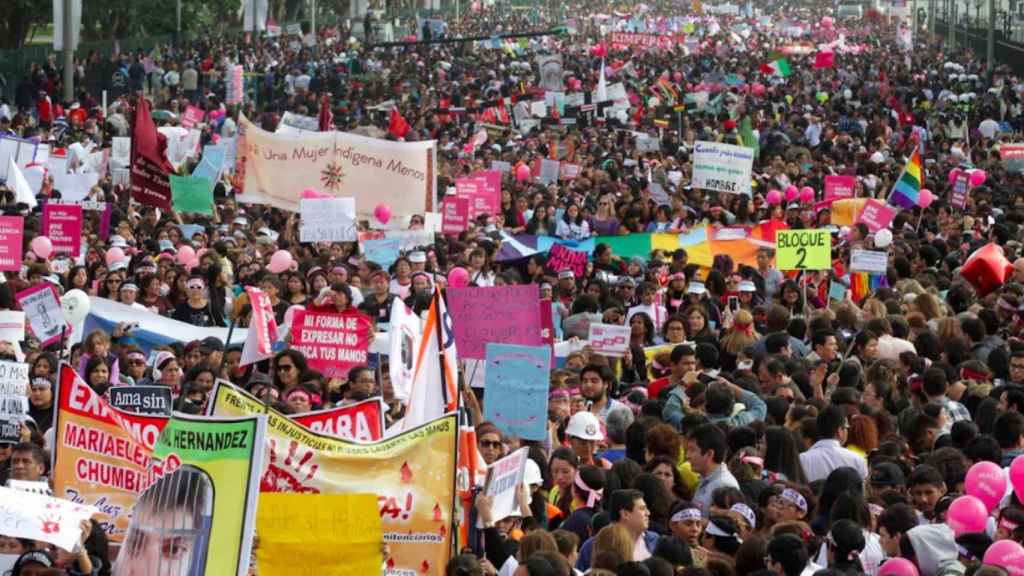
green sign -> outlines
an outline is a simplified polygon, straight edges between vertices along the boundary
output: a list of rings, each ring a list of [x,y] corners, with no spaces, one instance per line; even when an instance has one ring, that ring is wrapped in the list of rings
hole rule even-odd
[[[780,230],[776,232],[776,268],[780,270],[827,270],[831,268],[831,236],[828,230],[822,229],[813,229],[809,230]]]
[[[170,180],[174,210],[181,212],[190,212],[213,216],[213,187],[209,179],[190,176],[179,176],[171,175]]]

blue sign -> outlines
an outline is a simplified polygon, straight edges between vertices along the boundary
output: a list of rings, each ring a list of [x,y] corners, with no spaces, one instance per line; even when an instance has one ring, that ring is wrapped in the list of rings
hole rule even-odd
[[[493,423],[505,434],[529,440],[543,440],[546,434],[551,352],[548,346],[525,346],[494,343],[487,343],[486,349],[485,392],[485,418]]]

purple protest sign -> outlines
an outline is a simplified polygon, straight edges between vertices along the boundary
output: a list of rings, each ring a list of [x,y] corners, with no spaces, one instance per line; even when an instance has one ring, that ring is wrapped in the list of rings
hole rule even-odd
[[[539,285],[533,284],[517,286],[448,288],[449,314],[454,320],[453,326],[459,357],[482,360],[486,359],[486,344],[491,343],[518,344],[528,346],[544,345],[539,306]]]
[[[824,186],[824,200],[829,201],[854,197],[854,193],[856,182],[855,176],[838,176],[830,175],[825,177]]]
[[[857,218],[855,223],[862,223],[866,224],[870,232],[874,233],[878,231],[889,227],[896,214],[896,209],[874,199],[870,199],[866,203]]]

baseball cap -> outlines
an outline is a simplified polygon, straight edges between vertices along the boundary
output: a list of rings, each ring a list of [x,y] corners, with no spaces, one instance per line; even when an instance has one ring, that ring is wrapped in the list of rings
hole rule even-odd
[[[694,294],[701,295],[705,293],[706,289],[704,284],[700,282],[690,282],[686,290],[686,294]]]
[[[619,279],[618,286],[626,286],[635,287],[636,283],[631,277],[626,276]]]
[[[575,275],[572,269],[565,269],[558,272],[558,279],[575,279]]]
[[[415,263],[425,263],[427,260],[426,254],[421,251],[415,251],[410,253],[408,258],[410,262]]]
[[[905,484],[906,480],[903,472],[897,464],[890,462],[882,462],[877,464],[872,468],[870,480],[871,484],[883,486],[896,486]]]
[[[745,280],[738,283],[738,290],[741,292],[756,292],[757,290],[756,286],[753,281]]]
[[[600,441],[604,440],[604,435],[601,430],[600,424],[596,416],[589,412],[581,411],[573,415],[570,419],[565,431],[566,436],[579,438],[585,440]]]
[[[116,262],[115,262],[109,266],[109,271],[112,272],[120,270],[128,269],[128,260],[121,260]]]
[[[224,351],[224,344],[218,337],[210,336],[203,339],[200,343],[200,350],[205,352],[220,351]]]
[[[128,247],[127,241],[123,236],[117,235],[112,235],[110,238],[110,246],[113,247],[124,248]]]
[[[167,239],[159,240],[159,246],[160,252],[169,252],[176,253],[176,249],[171,241]]]

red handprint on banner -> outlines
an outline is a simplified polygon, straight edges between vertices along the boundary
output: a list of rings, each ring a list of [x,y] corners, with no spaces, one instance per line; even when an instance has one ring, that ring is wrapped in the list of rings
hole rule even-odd
[[[286,492],[319,493],[320,489],[306,484],[315,476],[319,468],[317,464],[313,464],[304,472],[306,466],[316,453],[311,449],[306,449],[300,457],[296,457],[299,447],[298,441],[294,440],[290,441],[287,455],[282,465],[278,465],[278,458],[277,443],[275,439],[270,439],[270,453],[268,466],[261,480],[261,492]]]

